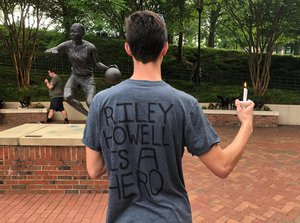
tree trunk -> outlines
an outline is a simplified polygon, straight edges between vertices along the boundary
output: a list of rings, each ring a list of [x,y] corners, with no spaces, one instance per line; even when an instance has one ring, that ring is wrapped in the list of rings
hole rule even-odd
[[[177,61],[178,63],[182,63],[183,57],[183,40],[184,22],[184,15],[185,7],[184,9],[185,0],[180,0],[178,1],[179,19],[180,26],[179,35],[178,43],[177,54]]]
[[[177,62],[180,63],[182,62],[183,54],[183,32],[180,32],[179,35],[178,43],[177,54]]]
[[[21,86],[20,76],[19,67],[17,63],[16,55],[13,53],[12,55],[11,53],[12,63],[14,67],[16,78],[18,88],[22,87]]]
[[[253,54],[249,54],[248,60],[251,79],[252,85],[254,92],[254,94],[259,95],[265,95],[266,92],[269,84],[270,76],[270,66],[271,62],[272,54],[269,53],[265,54],[257,54],[251,53]]]
[[[170,44],[174,44],[174,38],[173,34],[168,33],[168,43]]]
[[[218,6],[216,10],[212,10],[210,14],[210,23],[209,30],[208,43],[208,47],[214,48],[215,46],[215,37],[217,21],[220,14],[221,9],[221,5],[219,3]]]
[[[213,25],[211,24],[209,28],[209,29],[208,44],[207,42],[208,47],[214,48],[215,46],[215,40],[214,42],[215,38],[215,33],[216,29],[215,25]]]
[[[292,45],[294,45],[294,55],[299,55],[299,47],[300,49],[299,44],[300,46],[299,42],[296,42]]]
[[[23,53],[19,48],[18,52],[12,51],[10,51],[11,59],[12,57],[12,62],[15,72],[16,77],[17,85],[19,88],[24,87],[28,87],[30,84],[30,75],[31,67],[33,60],[35,56],[35,52],[31,52],[27,54]],[[34,48],[36,43],[37,42],[33,42]],[[28,56],[26,58],[25,54],[26,55]]]
[[[64,32],[65,36],[65,40],[68,40],[69,38],[71,23],[70,18],[71,16],[69,10],[67,5],[66,7],[66,5],[62,3],[61,8],[62,6],[62,10],[63,16],[62,15],[63,20],[62,23],[63,27],[65,30]]]

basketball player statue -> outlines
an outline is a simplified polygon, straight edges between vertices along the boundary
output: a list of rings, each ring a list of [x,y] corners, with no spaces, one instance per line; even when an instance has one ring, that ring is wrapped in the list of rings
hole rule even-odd
[[[66,53],[72,66],[71,71],[71,75],[66,84],[64,88],[64,97],[65,101],[77,110],[86,116],[89,113],[79,101],[73,98],[74,95],[80,86],[85,93],[87,106],[89,107],[94,96],[96,92],[96,84],[93,71],[93,64],[95,64],[98,69],[104,70],[108,72],[112,66],[114,70],[117,68],[116,65],[109,66],[109,67],[105,65],[99,61],[99,57],[95,46],[91,43],[83,39],[85,29],[83,25],[79,23],[74,23],[70,28],[70,36],[71,40],[63,42],[55,47],[46,50],[44,54],[55,54],[59,53],[64,52]],[[118,76],[114,74],[107,78],[107,74],[105,79],[112,83],[116,83],[120,78],[121,72]],[[112,80],[114,76],[116,79]]]

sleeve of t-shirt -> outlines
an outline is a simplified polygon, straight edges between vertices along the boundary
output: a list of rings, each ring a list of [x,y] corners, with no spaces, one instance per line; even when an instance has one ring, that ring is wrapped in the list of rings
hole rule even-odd
[[[101,151],[100,141],[99,126],[99,121],[98,123],[99,117],[99,110],[97,110],[97,107],[99,107],[95,105],[95,100],[93,100],[90,106],[89,111],[87,118],[82,141],[86,146],[96,151]]]
[[[185,143],[190,154],[198,156],[201,155],[207,152],[211,149],[213,145],[220,142],[220,139],[205,115],[197,102],[197,103],[194,104],[193,108],[187,118],[186,123],[187,123],[185,129]]]
[[[53,77],[50,82],[50,83],[53,87],[57,84],[58,80],[58,78]]]

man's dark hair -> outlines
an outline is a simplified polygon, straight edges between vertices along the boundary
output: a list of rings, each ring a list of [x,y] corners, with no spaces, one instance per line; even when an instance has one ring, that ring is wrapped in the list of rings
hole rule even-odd
[[[155,13],[151,11],[146,10],[144,11],[138,11],[129,16],[125,21],[126,31],[126,40],[134,57],[139,61],[145,64],[145,63],[152,62],[156,61],[167,40],[167,31],[165,23],[162,17]]]
[[[57,73],[57,69],[55,68],[49,68],[48,70],[51,72]]]

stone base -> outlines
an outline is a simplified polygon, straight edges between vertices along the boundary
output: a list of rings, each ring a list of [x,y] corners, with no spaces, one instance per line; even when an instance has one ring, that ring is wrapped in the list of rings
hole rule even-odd
[[[24,108],[26,109],[0,109],[0,124],[14,124],[19,125],[27,123],[32,123],[45,122],[47,119],[47,114],[48,110],[46,108],[40,109],[28,109]]]
[[[91,179],[87,174],[86,165],[85,147],[81,142],[84,126],[83,124],[70,125],[58,124],[26,124],[1,132],[0,135],[0,194],[10,194],[15,193],[19,194],[30,193],[62,193],[66,194],[71,193],[108,193],[108,177],[106,176],[96,180]]]
[[[239,126],[240,124],[235,110],[207,110],[205,109],[203,110],[210,122],[215,126]],[[254,117],[253,124],[254,122],[254,127],[278,127],[279,120],[279,113],[275,111],[254,111]]]

